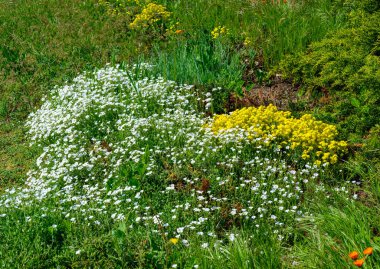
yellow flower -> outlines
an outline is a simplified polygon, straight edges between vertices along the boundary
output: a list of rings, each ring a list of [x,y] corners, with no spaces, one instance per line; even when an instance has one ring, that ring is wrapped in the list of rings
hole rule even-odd
[[[275,143],[283,148],[289,147],[291,150],[303,152],[301,156],[304,160],[312,158],[319,160],[323,160],[324,163],[337,163],[339,154],[346,152],[347,142],[343,141],[335,141],[334,138],[337,134],[336,127],[314,119],[312,115],[306,114],[299,119],[292,117],[290,112],[282,111],[278,111],[275,106],[270,105],[266,107],[262,106],[258,107],[247,107],[236,110],[229,114],[218,115],[214,116],[213,122],[207,126],[216,134],[221,133],[233,129],[237,131],[243,129],[247,134],[246,139],[253,140],[260,138],[264,146],[268,146]],[[214,32],[214,36],[218,36],[221,29],[217,28]],[[321,161],[314,164],[320,165]]]
[[[134,29],[145,28],[158,22],[168,20],[172,13],[167,11],[165,6],[153,3],[149,3],[142,11],[141,13],[137,15],[132,23],[129,24],[130,28]]]
[[[211,35],[213,39],[216,39],[221,36],[227,35],[229,32],[229,31],[225,26],[221,27],[223,26],[219,26],[215,27],[211,32]]]
[[[337,154],[333,154],[335,155],[331,156],[330,160],[331,164],[333,164],[337,162],[338,160],[338,158]]]
[[[243,45],[247,47],[251,45],[252,43],[251,39],[248,37],[246,37],[243,43]]]
[[[178,243],[179,239],[177,238],[172,238],[169,240],[173,245],[174,243],[174,245]]]

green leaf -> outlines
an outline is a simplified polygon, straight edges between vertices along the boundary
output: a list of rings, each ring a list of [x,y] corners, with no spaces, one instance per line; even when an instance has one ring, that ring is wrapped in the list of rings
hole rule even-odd
[[[353,97],[354,98],[350,98],[352,99],[350,100],[352,105],[357,108],[360,108],[361,105],[359,100],[358,99]]]

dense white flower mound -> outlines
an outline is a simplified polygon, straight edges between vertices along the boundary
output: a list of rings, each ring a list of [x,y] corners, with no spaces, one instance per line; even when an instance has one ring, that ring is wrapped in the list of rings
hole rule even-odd
[[[209,119],[199,112],[198,105],[202,104],[208,108],[212,99],[211,93],[198,98],[193,87],[158,78],[132,79],[137,70],[131,66],[130,71],[117,67],[107,66],[90,74],[84,74],[74,79],[72,84],[55,88],[38,111],[31,114],[27,122],[32,143],[44,148],[36,163],[36,167],[28,173],[25,187],[6,190],[0,198],[0,209],[4,214],[18,208],[38,207],[47,213],[60,214],[75,224],[99,225],[104,221],[123,221],[130,225],[144,225],[162,231],[171,236],[186,238],[191,235],[198,235],[201,239],[205,236],[215,237],[216,233],[246,221],[257,227],[268,224],[279,229],[303,213],[298,209],[304,186],[310,178],[318,177],[318,167],[306,166],[298,169],[288,165],[278,152],[269,153],[245,139],[244,130],[237,134],[236,130],[216,136],[204,127]],[[187,246],[190,241],[183,239]]]

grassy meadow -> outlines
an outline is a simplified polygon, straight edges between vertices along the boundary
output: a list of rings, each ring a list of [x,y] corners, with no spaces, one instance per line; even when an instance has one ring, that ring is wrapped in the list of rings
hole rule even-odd
[[[0,268],[335,268],[380,268],[380,4],[375,0],[223,0],[66,0],[0,1]]]

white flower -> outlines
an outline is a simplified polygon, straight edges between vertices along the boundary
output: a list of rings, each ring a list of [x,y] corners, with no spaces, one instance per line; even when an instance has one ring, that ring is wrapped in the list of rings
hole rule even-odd
[[[202,243],[201,245],[202,249],[203,247],[204,249],[209,247],[209,244],[207,243]]]
[[[247,131],[237,129],[214,135],[210,128],[203,128],[210,119],[198,112],[195,92],[191,85],[181,85],[161,78],[153,79],[147,78],[131,81],[130,74],[132,66],[123,69],[109,65],[104,68],[79,76],[70,84],[55,88],[37,111],[29,116],[26,124],[33,144],[39,145],[43,149],[36,161],[37,167],[28,173],[24,187],[11,189],[0,195],[0,209],[42,205],[43,213],[54,212],[63,216],[78,225],[87,225],[121,221],[132,230],[134,223],[143,223],[148,228],[153,223],[160,226],[160,232],[166,234],[174,229],[178,238],[186,230],[191,236],[195,234],[215,236],[207,227],[208,218],[213,220],[230,202],[243,204],[244,208],[232,207],[228,213],[232,216],[247,216],[258,227],[256,216],[276,218],[275,213],[299,201],[302,179],[295,178],[298,170],[288,165],[273,152],[276,158],[271,159],[260,157],[266,148],[262,144],[263,138],[255,137],[247,148]],[[157,182],[156,178],[169,183],[157,192],[162,198],[164,212],[155,213],[158,209],[148,200],[150,195],[143,195],[146,184]],[[133,186],[125,175],[121,175],[126,165],[132,167],[132,173],[144,171],[137,187]],[[187,167],[195,171],[197,177],[180,178],[181,170],[187,174]],[[320,168],[304,166],[310,170],[299,170],[317,176]],[[294,218],[294,214],[281,214],[281,221],[285,227],[289,218]],[[206,109],[211,107],[212,95],[207,93],[204,102]],[[200,188],[205,178],[209,178],[210,187]],[[224,234],[231,241],[236,239],[235,234]],[[50,206],[48,201],[58,201],[57,205]],[[222,174],[212,172],[216,166]],[[288,175],[274,178],[273,174]],[[188,245],[188,240],[182,240],[183,245]],[[177,183],[183,183],[185,192]],[[208,243],[203,243],[201,247],[208,247]],[[235,172],[242,170],[241,177]],[[172,172],[169,182],[168,172]],[[196,169],[190,164],[199,165]],[[180,223],[184,219],[189,223]],[[228,191],[219,192],[220,188]],[[189,196],[184,195],[189,189]]]
[[[232,232],[229,236],[229,239],[231,242],[235,240],[235,236]]]

